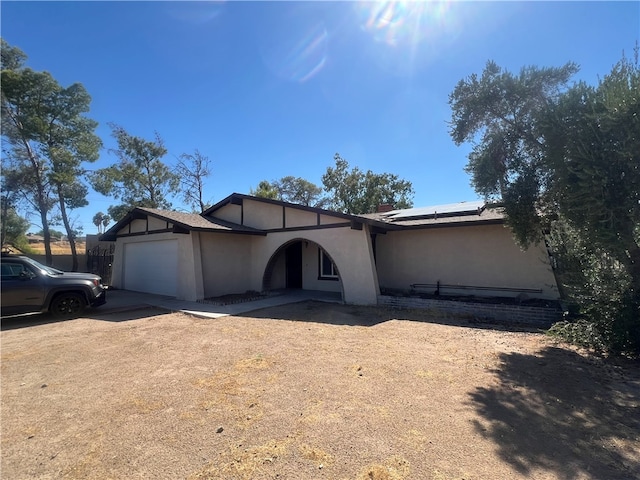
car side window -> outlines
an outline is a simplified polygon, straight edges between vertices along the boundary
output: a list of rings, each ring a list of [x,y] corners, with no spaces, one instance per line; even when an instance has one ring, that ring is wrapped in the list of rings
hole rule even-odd
[[[20,278],[20,276],[25,269],[22,264],[10,263],[3,263],[1,266],[1,279],[11,279]]]

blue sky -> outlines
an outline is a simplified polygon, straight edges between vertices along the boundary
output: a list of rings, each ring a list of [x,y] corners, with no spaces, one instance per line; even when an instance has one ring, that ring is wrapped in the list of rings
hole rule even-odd
[[[448,95],[460,79],[481,71],[489,59],[514,72],[527,65],[558,66],[572,60],[582,67],[576,78],[594,83],[626,52],[629,56],[640,36],[640,2],[330,2],[1,2],[2,37],[28,54],[27,65],[36,70],[47,70],[64,86],[80,81],[93,97],[90,117],[101,123],[97,132],[105,143],[100,160],[88,168],[106,167],[115,160],[108,150],[116,146],[106,122],[116,122],[130,133],[150,139],[158,131],[170,153],[163,160],[172,166],[180,154],[198,150],[211,159],[214,174],[208,179],[206,198],[215,203],[233,192],[246,193],[262,179],[273,180],[291,174],[319,184],[336,151],[354,167],[397,174],[413,183],[415,207],[477,199],[464,169],[470,145],[456,147],[448,133]],[[91,191],[89,207],[72,212],[85,233],[97,233],[91,217],[118,202]],[[184,209],[179,198],[174,199],[174,207]]]

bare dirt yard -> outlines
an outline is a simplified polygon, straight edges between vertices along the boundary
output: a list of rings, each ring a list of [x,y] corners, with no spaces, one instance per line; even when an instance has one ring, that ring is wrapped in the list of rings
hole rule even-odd
[[[507,330],[423,313],[306,302],[253,312],[249,316],[204,319],[150,309],[107,314],[61,322],[42,316],[25,321],[3,320],[1,336],[2,360],[1,476],[7,479],[354,479],[377,480],[422,479],[640,479],[640,378],[637,364],[613,365],[556,344],[540,333]]]

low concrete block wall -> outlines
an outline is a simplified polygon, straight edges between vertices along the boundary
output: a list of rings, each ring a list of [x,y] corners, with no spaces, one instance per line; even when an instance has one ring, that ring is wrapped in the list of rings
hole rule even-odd
[[[64,271],[71,271],[73,264],[73,260],[72,255],[52,255],[52,260],[53,262],[51,266],[57,269]],[[84,253],[78,255],[78,271],[83,272],[87,272],[87,264],[86,256]],[[27,255],[27,256],[39,262],[44,265],[46,265],[46,255],[31,254]]]
[[[451,300],[427,299],[411,297],[380,295],[378,299],[378,305],[399,308],[408,308],[429,309],[448,314],[467,316],[482,321],[494,321],[506,324],[534,326],[542,328],[548,328],[555,322],[562,320],[562,312],[559,308],[506,304],[501,304],[470,302]]]

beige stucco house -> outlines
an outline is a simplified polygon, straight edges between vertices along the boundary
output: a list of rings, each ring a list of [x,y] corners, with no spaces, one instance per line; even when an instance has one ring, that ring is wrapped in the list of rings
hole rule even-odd
[[[499,209],[489,208],[482,202],[470,202],[444,206],[390,211],[367,215],[350,215],[241,194],[232,194],[200,215],[137,207],[104,234],[100,239],[116,241],[111,285],[118,288],[166,295],[188,300],[196,300],[249,291],[267,291],[286,288],[337,292],[347,304],[376,304],[381,291],[417,291],[429,293],[510,297],[521,296],[554,300],[559,297],[548,254],[543,244],[522,251],[515,243]]]

